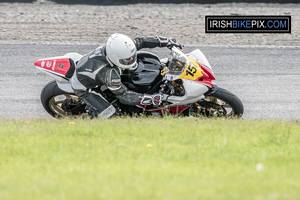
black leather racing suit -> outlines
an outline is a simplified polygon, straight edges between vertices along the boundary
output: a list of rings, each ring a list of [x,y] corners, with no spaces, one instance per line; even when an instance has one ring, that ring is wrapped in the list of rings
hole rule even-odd
[[[92,109],[98,113],[98,117],[108,117],[112,116],[115,112],[115,108],[100,94],[95,92],[91,92],[90,88],[94,88],[97,86],[101,87],[105,86],[113,92],[117,97],[121,103],[128,105],[139,105],[144,95],[129,90],[125,85],[121,83],[121,70],[116,66],[110,65],[106,58],[105,47],[101,46],[96,49],[90,53],[84,56],[78,63],[76,67],[76,71],[71,80],[71,83],[76,95],[83,99]],[[137,50],[144,48],[148,48],[163,47],[167,46],[168,40],[167,38],[155,36],[139,36],[134,39]]]

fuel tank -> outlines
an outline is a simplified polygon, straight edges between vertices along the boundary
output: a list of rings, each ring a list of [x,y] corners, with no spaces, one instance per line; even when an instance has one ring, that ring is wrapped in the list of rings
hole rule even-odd
[[[155,55],[151,53],[147,52],[138,52],[137,57],[138,66],[136,69],[132,70],[127,70],[129,69],[124,70],[121,76],[122,83],[128,87],[129,89],[139,93],[145,93],[152,94],[158,91],[160,85],[163,78],[163,76],[161,76],[161,71],[163,68],[161,63],[158,57]]]

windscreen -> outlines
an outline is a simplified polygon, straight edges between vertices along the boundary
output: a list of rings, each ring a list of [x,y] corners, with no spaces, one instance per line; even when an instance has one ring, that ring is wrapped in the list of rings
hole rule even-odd
[[[180,75],[183,71],[185,68],[188,61],[187,57],[185,55],[175,51],[172,51],[171,56],[170,58],[169,56],[169,61],[168,65],[169,71],[170,69],[169,73],[173,75]]]

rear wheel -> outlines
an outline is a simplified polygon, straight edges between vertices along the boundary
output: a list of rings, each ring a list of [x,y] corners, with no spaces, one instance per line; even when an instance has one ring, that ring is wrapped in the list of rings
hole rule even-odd
[[[239,98],[228,90],[221,88],[217,88],[214,92],[208,93],[206,94],[204,99],[198,102],[193,104],[190,109],[190,115],[194,116],[198,116],[215,117],[236,118],[238,118],[242,117],[244,110],[243,104]]]
[[[43,106],[48,113],[54,117],[59,118],[63,117],[78,116],[86,115],[85,103],[81,100],[74,94],[68,93],[64,91],[61,90],[57,85],[56,81],[52,81],[47,84],[43,89],[41,93],[41,101]]]

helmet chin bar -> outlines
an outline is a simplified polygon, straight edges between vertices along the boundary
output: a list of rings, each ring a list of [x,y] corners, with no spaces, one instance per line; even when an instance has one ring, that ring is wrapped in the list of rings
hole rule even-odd
[[[131,70],[135,69],[137,66],[137,62],[136,61],[130,65],[123,65],[121,66],[115,65],[122,70],[126,69]]]
[[[111,67],[116,66],[121,70],[129,69],[130,70],[135,70],[138,66],[138,64],[136,60],[135,63],[132,67],[131,65],[128,67],[121,67],[115,64],[106,56],[106,58],[108,62],[111,66]]]
[[[134,66],[128,69],[131,70],[132,70],[132,71],[136,69],[137,69],[138,65],[137,61]]]

